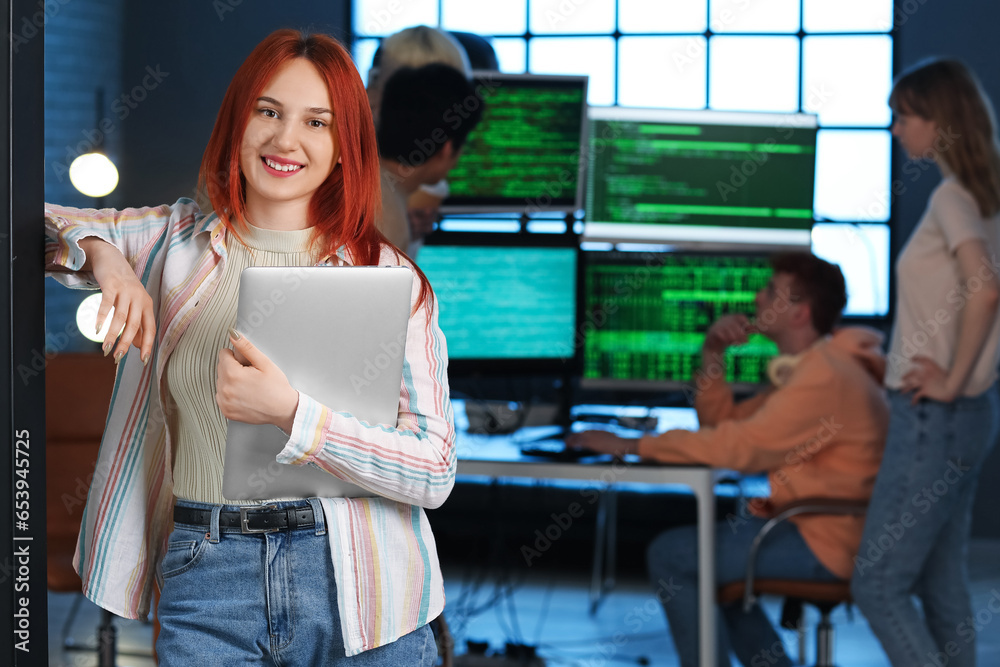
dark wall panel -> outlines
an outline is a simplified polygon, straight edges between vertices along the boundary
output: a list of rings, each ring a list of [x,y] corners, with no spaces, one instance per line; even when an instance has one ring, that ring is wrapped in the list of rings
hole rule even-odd
[[[76,157],[101,145],[113,161],[118,162],[123,122],[110,112],[111,102],[122,94],[122,40],[124,0],[88,0],[52,4],[45,25],[45,65],[44,69],[45,111],[45,195],[47,200],[70,206],[94,206],[94,200],[78,192],[71,184],[68,175],[69,165]],[[104,105],[99,110],[96,98],[99,89],[103,91]],[[114,194],[106,202],[113,205]]]

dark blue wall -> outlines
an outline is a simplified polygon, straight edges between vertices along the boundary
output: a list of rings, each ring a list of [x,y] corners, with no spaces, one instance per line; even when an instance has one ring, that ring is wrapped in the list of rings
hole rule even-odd
[[[45,26],[45,149],[46,171],[45,194],[47,200],[73,206],[91,206],[95,201],[78,192],[70,183],[67,172],[72,159],[91,150],[100,142],[113,161],[119,158],[122,123],[109,110],[114,98],[121,94],[123,12],[125,0],[59,0],[48,4]],[[105,108],[99,112],[95,100],[95,93],[99,88],[104,90]]]
[[[45,105],[45,201],[80,207],[95,206],[95,200],[82,194],[73,187],[68,176],[68,168],[74,158],[101,146],[113,161],[120,164],[124,122],[111,112],[111,104],[122,92],[122,50],[125,0],[58,0],[46,4],[44,85]],[[96,351],[99,346],[83,337],[75,325],[75,313],[79,304],[90,292],[66,289],[50,278],[46,278],[46,353]],[[114,206],[120,202],[116,192],[105,199],[105,205]],[[97,109],[96,92],[103,89],[104,109]]]

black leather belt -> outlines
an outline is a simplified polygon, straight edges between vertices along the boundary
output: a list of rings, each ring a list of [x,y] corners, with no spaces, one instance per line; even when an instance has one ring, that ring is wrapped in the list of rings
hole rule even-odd
[[[312,507],[279,509],[274,505],[253,505],[244,507],[237,511],[221,511],[219,520],[221,529],[237,529],[244,534],[269,533],[286,529],[307,528],[315,525],[315,519]],[[174,522],[206,527],[211,525],[212,511],[180,506],[174,506]]]

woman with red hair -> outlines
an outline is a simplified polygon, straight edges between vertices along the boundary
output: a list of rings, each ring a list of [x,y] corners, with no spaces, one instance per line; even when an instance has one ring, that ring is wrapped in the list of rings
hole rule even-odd
[[[280,29],[256,47],[231,81],[204,156],[199,179],[213,210],[204,214],[191,199],[153,208],[99,211],[46,207],[46,267],[66,285],[102,289],[99,323],[115,308],[103,349],[119,364],[115,392],[83,522],[75,562],[88,596],[101,606],[129,619],[147,616],[154,580],[160,589],[158,653],[161,665],[246,664],[265,660],[291,665],[432,665],[437,653],[427,623],[443,610],[443,584],[432,534],[423,509],[442,505],[455,481],[454,429],[446,376],[447,356],[428,280],[375,227],[379,196],[378,154],[366,92],[348,53],[332,38]],[[239,272],[250,265],[406,265],[415,272],[396,427],[372,426],[296,391],[281,371],[234,329]],[[243,504],[222,497],[226,419],[277,426],[288,438],[278,463],[315,466],[370,491],[372,498],[266,498]],[[278,529],[271,532],[245,532],[241,512]]]

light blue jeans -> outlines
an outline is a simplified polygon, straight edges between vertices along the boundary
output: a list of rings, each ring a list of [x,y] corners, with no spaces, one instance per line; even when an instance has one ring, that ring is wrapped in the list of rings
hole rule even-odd
[[[647,551],[647,566],[657,598],[663,607],[682,667],[697,667],[699,654],[697,533],[694,525],[665,531],[653,540]],[[731,666],[730,649],[745,667],[769,666],[790,667],[792,663],[785,653],[781,639],[758,604],[745,614],[741,602],[720,608],[718,665],[727,667]],[[794,524],[784,521],[770,532],[759,550],[756,571],[758,578],[788,578],[822,581],[838,580],[814,556]],[[762,518],[748,516],[731,522],[719,522],[716,526],[716,579],[719,586],[744,579],[751,542],[765,522]]]
[[[158,608],[161,630],[156,647],[161,667],[208,665],[223,667],[249,665],[374,667],[388,665],[431,666],[438,658],[432,631],[426,625],[390,644],[345,658],[329,542],[319,500],[311,500],[276,503],[279,508],[311,504],[318,523],[313,526],[264,534],[242,534],[236,529],[219,529],[217,512],[211,527],[175,524],[161,568],[164,584]],[[179,505],[211,510],[219,505],[179,501]],[[239,510],[234,506],[221,506],[224,511]]]
[[[978,397],[961,398],[949,404],[926,400],[912,406],[910,397],[893,391],[889,394],[891,413],[886,449],[873,494],[852,581],[853,596],[895,667],[969,667],[975,665],[976,626],[973,616],[968,585],[967,552],[972,507],[980,468],[996,442],[1000,411],[996,385]],[[914,594],[920,599],[922,612],[913,601]]]

